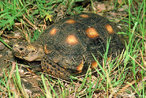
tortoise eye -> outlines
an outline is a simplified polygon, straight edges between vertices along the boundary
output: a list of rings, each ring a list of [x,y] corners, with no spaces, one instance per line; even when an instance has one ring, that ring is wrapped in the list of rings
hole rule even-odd
[[[25,49],[21,47],[21,48],[18,49],[21,51],[23,51]]]
[[[36,52],[34,51],[36,50],[32,50],[32,53]]]

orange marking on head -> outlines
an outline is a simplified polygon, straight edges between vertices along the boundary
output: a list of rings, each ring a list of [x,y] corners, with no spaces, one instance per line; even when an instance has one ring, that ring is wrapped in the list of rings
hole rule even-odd
[[[105,27],[109,34],[113,34],[114,32],[114,31],[111,25],[107,24],[106,26],[105,24]]]
[[[68,19],[70,20],[65,21],[65,23],[72,24],[74,24],[76,21],[72,19]]]
[[[76,68],[76,70],[79,72],[77,73],[81,73],[84,65],[84,64],[83,60]]]
[[[55,28],[51,28],[53,29],[49,32],[50,34],[51,35],[56,35],[57,29]]]
[[[95,38],[99,36],[99,35],[95,28],[91,27],[89,27],[86,31],[87,36],[90,38]]]
[[[66,40],[67,43],[71,45],[74,45],[78,43],[78,41],[76,37],[74,36],[76,35],[69,35]]]
[[[91,64],[91,68],[96,68],[98,65],[96,61],[93,61]]]
[[[85,14],[81,14],[80,17],[84,18],[88,18],[89,16]]]

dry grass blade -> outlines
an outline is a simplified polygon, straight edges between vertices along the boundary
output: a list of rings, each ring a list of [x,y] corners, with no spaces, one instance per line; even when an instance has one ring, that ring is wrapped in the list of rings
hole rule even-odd
[[[10,72],[8,80],[7,85],[8,86],[10,82],[10,78],[11,79],[15,69],[16,65],[16,63],[14,62],[12,62],[12,68]]]
[[[129,57],[137,63],[142,69],[146,71],[146,69],[140,64],[132,57],[129,55]]]
[[[135,80],[125,86],[121,89],[119,89],[121,90],[117,92],[114,96],[116,96],[121,93],[124,92],[125,92],[126,89],[135,83],[137,82]]]
[[[42,32],[32,23],[23,15],[24,20],[26,20],[34,29],[40,31],[38,32]]]

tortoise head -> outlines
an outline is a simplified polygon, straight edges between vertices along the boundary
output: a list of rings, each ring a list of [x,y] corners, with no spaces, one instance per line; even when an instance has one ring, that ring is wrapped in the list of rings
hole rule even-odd
[[[26,42],[19,42],[13,45],[13,53],[15,57],[25,60],[30,62],[33,61],[40,61],[43,57],[45,54],[43,48],[43,46],[34,44],[30,44]]]

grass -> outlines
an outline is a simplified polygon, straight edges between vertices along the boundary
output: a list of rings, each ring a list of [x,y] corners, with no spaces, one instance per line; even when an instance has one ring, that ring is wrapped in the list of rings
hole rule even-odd
[[[128,18],[123,21],[128,23],[128,30],[124,33],[129,39],[127,44],[126,42],[126,48],[124,52],[118,57],[113,60],[109,60],[107,57],[108,49],[104,55],[103,65],[98,64],[100,69],[95,69],[96,73],[97,71],[96,77],[91,75],[91,70],[89,68],[83,79],[79,78],[78,82],[73,81],[67,82],[60,80],[54,80],[50,78],[46,78],[43,74],[41,75],[42,85],[41,87],[43,92],[42,97],[52,98],[57,97],[57,98],[64,97],[62,98],[69,97],[85,97],[89,98],[102,96],[111,98],[115,96],[123,96],[121,97],[134,96],[144,98],[146,93],[145,88],[145,79],[146,81],[145,71],[146,69],[144,63],[145,43],[144,45],[145,39],[145,10],[146,6],[145,4],[145,0],[141,2],[138,0],[134,0],[136,1],[130,0],[126,1],[124,0],[124,4],[129,5],[128,11]],[[45,25],[41,26],[36,22],[36,18],[44,20],[45,22],[39,24],[43,24],[46,22],[51,22],[55,15],[54,9],[61,5],[67,6],[66,12],[71,15],[75,13],[73,12],[79,13],[83,10],[83,6],[73,6],[77,3],[73,0],[69,2],[61,0],[55,0],[57,1],[51,0],[50,2],[46,2],[46,0],[37,0],[35,1],[29,0],[23,1],[25,0],[6,0],[4,1],[0,1],[0,11],[1,9],[0,16],[0,35],[4,34],[7,31],[11,31],[15,27],[17,23],[23,24],[23,27],[19,26],[25,36],[26,39],[32,42],[36,40],[41,32],[44,30],[44,26]],[[28,98],[29,96],[22,85],[18,67],[17,64],[12,63],[11,69],[4,70],[2,75],[0,78],[0,97],[8,96],[9,98],[14,97],[19,97],[19,96]],[[4,42],[1,36],[0,41],[4,43]],[[76,2],[80,2],[83,0],[79,0]],[[135,6],[135,2],[137,5],[139,6]],[[117,1],[115,5],[117,6]],[[30,32],[35,31],[32,33]]]

